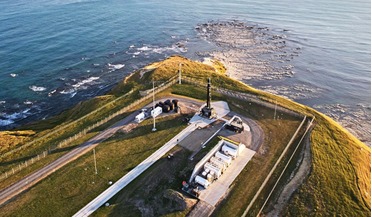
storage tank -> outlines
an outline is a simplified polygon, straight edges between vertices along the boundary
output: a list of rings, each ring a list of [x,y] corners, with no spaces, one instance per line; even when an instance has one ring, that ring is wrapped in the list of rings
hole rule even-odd
[[[151,115],[152,117],[156,117],[162,113],[162,108],[161,107],[157,107],[151,111]]]
[[[236,158],[238,155],[238,151],[235,149],[228,147],[230,146],[224,145],[222,147],[222,152],[231,156],[234,158]]]
[[[222,172],[222,170],[216,166],[212,164],[209,162],[207,162],[204,166],[205,169],[209,169],[212,172],[213,171],[215,175],[215,178],[217,178],[221,176]]]
[[[170,109],[169,105],[164,104],[162,107],[163,112],[167,113],[171,110]]]
[[[230,165],[232,160],[231,157],[224,154],[218,151],[217,153],[216,151],[215,157],[219,158],[225,162],[229,165]]]
[[[202,174],[202,176],[206,177],[207,176],[207,172],[205,171],[203,171]]]
[[[197,175],[195,178],[195,182],[199,184],[205,188],[207,188],[210,184],[211,183],[207,180]]]
[[[214,157],[213,156],[210,160],[210,162],[217,166],[221,169],[222,169],[222,171],[226,170],[227,166],[227,164],[218,158]]]
[[[135,117],[135,121],[138,123],[142,122],[145,118],[145,114],[146,113],[142,112]]]
[[[170,110],[173,110],[174,109],[173,105],[174,106],[172,102],[170,100],[166,100],[164,103],[164,104],[169,105]]]
[[[172,102],[174,105],[174,107],[178,107],[178,100],[177,99],[173,99]]]
[[[210,182],[214,181],[213,180],[213,176],[211,174],[207,174],[207,180]]]

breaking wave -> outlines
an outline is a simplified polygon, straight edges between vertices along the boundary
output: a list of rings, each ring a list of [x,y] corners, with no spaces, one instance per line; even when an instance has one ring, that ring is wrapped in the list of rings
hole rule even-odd
[[[25,118],[31,114],[29,111],[32,109],[28,108],[20,112],[14,112],[10,114],[8,114],[4,112],[0,113],[0,126],[7,126],[13,124],[17,120]]]
[[[99,77],[90,77],[77,83],[72,85],[74,88],[78,88],[84,86],[82,85],[87,84],[99,79],[101,78]]]
[[[113,71],[121,69],[126,65],[124,64],[111,64],[109,63],[108,65],[109,69]]]
[[[46,88],[45,87],[32,85],[33,86],[29,86],[29,90],[30,89],[35,92],[41,92],[46,90]]]

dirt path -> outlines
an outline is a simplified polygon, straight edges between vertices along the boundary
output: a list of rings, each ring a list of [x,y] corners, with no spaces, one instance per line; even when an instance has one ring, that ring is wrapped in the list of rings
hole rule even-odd
[[[305,138],[305,142],[306,142],[302,160],[301,164],[297,172],[287,185],[284,188],[274,206],[273,210],[266,214],[266,216],[271,217],[281,216],[280,215],[283,209],[287,204],[294,191],[297,190],[304,181],[308,176],[310,172],[311,166],[311,159],[310,140],[309,136],[312,133],[308,133]]]

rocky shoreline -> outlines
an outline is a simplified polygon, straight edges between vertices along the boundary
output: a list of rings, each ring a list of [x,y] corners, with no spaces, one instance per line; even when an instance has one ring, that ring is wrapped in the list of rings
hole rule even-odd
[[[205,40],[216,45],[219,49],[211,51],[197,53],[201,57],[209,57],[214,58],[222,62],[227,67],[227,75],[262,90],[276,94],[294,100],[299,100],[316,99],[322,94],[328,91],[324,89],[307,84],[301,83],[294,79],[296,68],[291,61],[301,54],[302,48],[290,41],[287,29],[275,30],[255,24],[250,25],[246,23],[235,20],[233,21],[211,21],[207,23],[197,25],[195,28],[199,36]],[[319,103],[311,106],[328,115],[337,121],[368,146],[371,146],[371,110],[370,105],[347,105]],[[285,79],[290,79],[285,81],[293,82],[289,85],[282,81]],[[278,81],[283,83],[277,85]]]

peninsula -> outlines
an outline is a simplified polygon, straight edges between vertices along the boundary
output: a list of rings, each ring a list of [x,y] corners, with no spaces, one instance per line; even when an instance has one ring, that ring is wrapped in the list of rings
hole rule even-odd
[[[5,216],[84,216],[78,212],[106,190],[118,183],[121,179],[141,169],[140,173],[119,189],[101,206],[90,215],[97,216],[121,216],[124,212],[128,216],[253,216],[260,214],[267,216],[297,216],[320,215],[371,216],[370,179],[370,149],[329,117],[311,108],[282,97],[261,91],[228,77],[225,73],[225,67],[218,60],[211,60],[206,64],[178,56],[173,56],[136,71],[119,83],[108,93],[83,102],[55,117],[23,126],[16,130],[0,132],[0,212]],[[156,109],[155,102],[164,112],[160,116],[145,112]],[[147,119],[135,118],[142,112]],[[223,192],[216,190],[220,184]],[[209,196],[218,192],[218,197]]]

